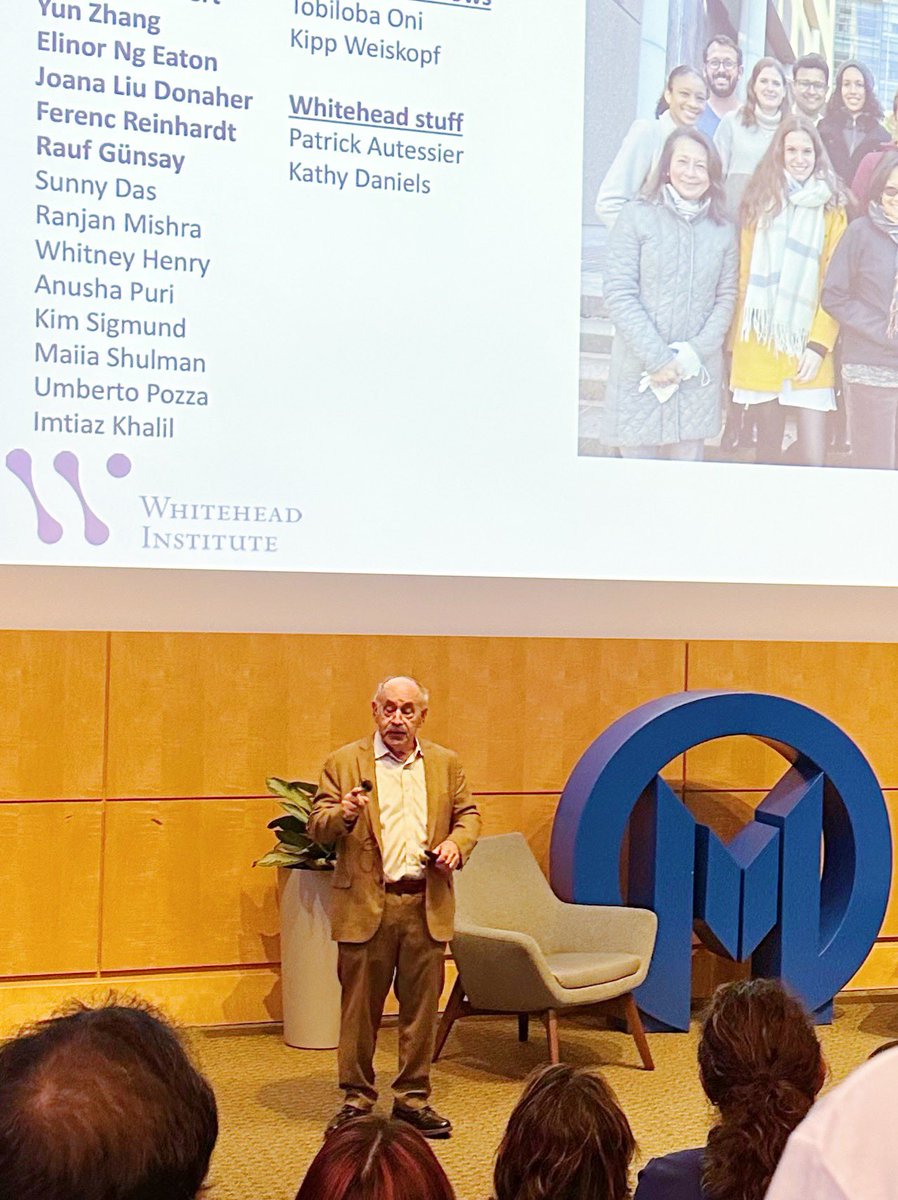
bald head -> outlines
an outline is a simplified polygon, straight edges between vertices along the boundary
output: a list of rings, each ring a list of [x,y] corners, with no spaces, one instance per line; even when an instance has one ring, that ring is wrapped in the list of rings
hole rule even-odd
[[[411,685],[417,691],[420,704],[426,709],[429,704],[429,690],[412,677],[403,675],[387,676],[378,684],[372,702],[377,702],[382,696],[385,688],[392,683],[398,683]]]

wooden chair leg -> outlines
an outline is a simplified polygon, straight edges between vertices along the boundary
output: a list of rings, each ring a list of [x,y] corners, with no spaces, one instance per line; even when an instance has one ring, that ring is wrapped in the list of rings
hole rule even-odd
[[[631,992],[625,998],[625,1010],[628,1029],[635,1042],[641,1058],[645,1070],[654,1070],[654,1063],[636,1003]]]
[[[432,1060],[437,1062],[454,1023],[464,1013],[464,990],[460,978],[457,977],[438,1027]]]
[[[546,1011],[543,1017],[546,1029],[550,1063],[556,1066],[560,1061],[560,1056],[558,1034],[557,1014],[555,1010],[550,1009]]]
[[[529,1037],[529,1012],[518,1013],[518,1038],[519,1042],[527,1042]]]

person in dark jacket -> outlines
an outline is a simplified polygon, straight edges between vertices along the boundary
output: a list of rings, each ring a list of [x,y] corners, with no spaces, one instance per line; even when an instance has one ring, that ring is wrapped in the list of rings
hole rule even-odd
[[[852,449],[851,466],[894,469],[898,466],[898,279],[896,273],[898,246],[898,149],[885,157],[871,179],[868,213],[851,224],[835,251],[825,278],[821,304],[840,323],[843,379]]]
[[[836,173],[846,188],[849,187],[862,160],[869,152],[891,141],[891,137],[881,122],[883,111],[875,92],[875,84],[871,71],[865,64],[852,60],[842,65],[836,75],[833,91],[824,117],[819,121],[818,130]]]
[[[721,432],[722,346],[735,309],[738,267],[735,231],[724,215],[720,159],[704,135],[690,129],[677,129],[667,138],[656,172],[642,197],[624,206],[610,238],[604,283],[606,304],[616,327],[605,404],[600,417],[600,436],[605,445],[619,447],[622,457],[701,460],[705,441]]]
[[[790,1134],[809,1111],[825,1077],[825,1064],[812,1022],[800,1004],[778,981],[758,978],[721,985],[715,993],[704,1016],[698,1054],[700,1076],[703,1090],[720,1115],[704,1147],[680,1151],[650,1160],[640,1174],[634,1200],[762,1200]]]
[[[851,189],[858,207],[860,215],[866,214],[869,201],[869,186],[876,169],[885,156],[898,148],[898,131],[890,144],[880,146],[867,154],[861,162],[851,183]],[[892,109],[892,128],[898,130],[898,92],[893,96]]]

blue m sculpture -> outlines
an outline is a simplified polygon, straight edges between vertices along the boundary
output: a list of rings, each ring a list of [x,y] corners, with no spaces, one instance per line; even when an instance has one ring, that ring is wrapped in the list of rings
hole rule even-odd
[[[693,930],[710,949],[740,962],[750,958],[752,974],[781,978],[823,1022],[831,1019],[833,998],[861,966],[878,934],[887,904],[892,862],[890,829],[882,792],[867,760],[851,738],[823,715],[795,701],[755,692],[682,692],[646,703],[613,723],[582,755],[565,786],[554,824],[551,847],[551,883],[560,899],[587,904],[625,903],[654,909],[660,922],[651,970],[635,997],[652,1029],[685,1030],[689,1024]],[[734,735],[750,735],[777,750],[788,764],[785,773],[755,811],[753,819],[726,846],[709,827],[698,823],[658,772],[675,757],[707,741]],[[621,859],[629,826],[625,899],[621,893]]]

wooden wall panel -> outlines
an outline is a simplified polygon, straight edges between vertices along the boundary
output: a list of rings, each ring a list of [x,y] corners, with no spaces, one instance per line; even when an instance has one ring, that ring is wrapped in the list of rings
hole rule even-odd
[[[75,1000],[90,1004],[102,1003],[112,993],[119,996],[140,998],[157,1007],[181,1025],[212,1026],[279,1021],[281,1017],[281,990],[278,968],[262,967],[229,970],[106,976],[102,978],[0,982],[0,1039],[12,1036],[23,1027],[64,1011]]]
[[[5,803],[0,805],[0,976],[66,975],[97,970],[102,820],[101,802],[52,802],[48,803]]]
[[[0,631],[0,799],[93,799],[102,796],[107,635],[103,633]]]
[[[689,688],[746,688],[790,697],[818,710],[845,730],[867,755],[883,787],[898,787],[898,723],[895,716],[895,699],[898,692],[898,645],[740,642],[696,642],[689,645]],[[782,772],[782,760],[773,752],[749,739],[726,739],[689,752],[685,768],[691,786],[769,788]]]
[[[108,971],[278,962],[279,948],[275,871],[251,865],[274,844],[266,823],[279,811],[275,800],[196,800],[112,802],[107,807],[101,969]]]
[[[559,639],[157,634],[113,634],[111,653],[109,791],[113,797],[258,795],[268,774],[314,777],[328,752],[371,729],[369,696],[377,679],[397,669],[417,674],[431,688],[432,704],[425,733],[459,750],[475,791],[558,791],[584,748],[612,721],[642,701],[683,687],[683,643]]]
[[[845,991],[870,990],[874,991],[883,989],[894,990],[898,989],[898,942],[880,942],[873,946],[867,959],[855,976],[846,986]]]
[[[884,794],[888,811],[892,838],[893,868],[889,899],[885,916],[880,933],[881,937],[898,937],[898,874],[895,870],[894,864],[898,850],[898,792],[888,789]],[[898,944],[895,951],[898,952]]]

